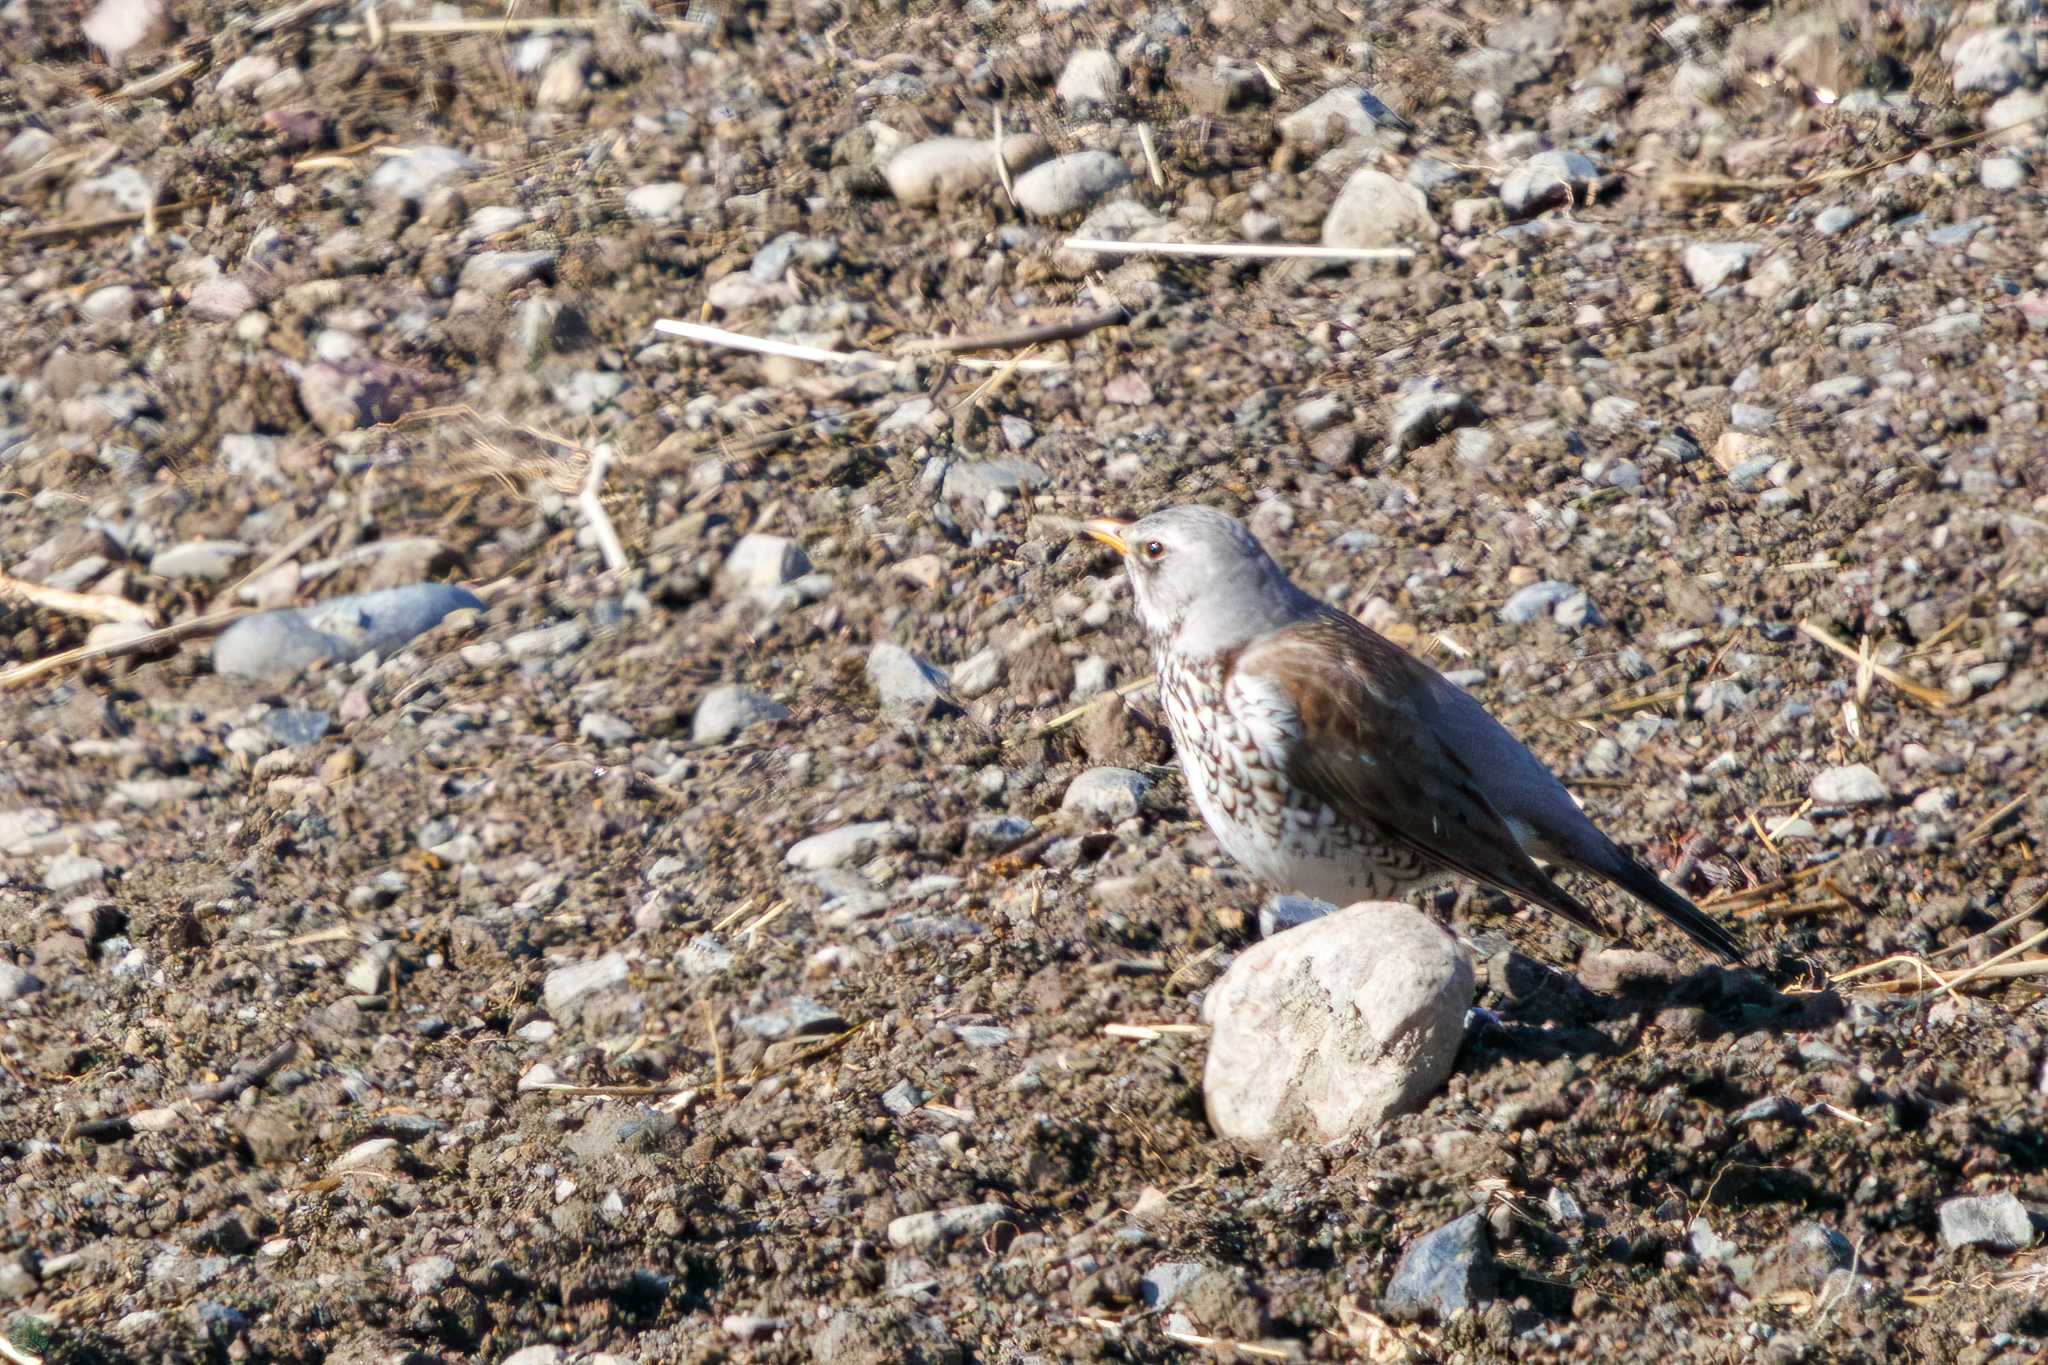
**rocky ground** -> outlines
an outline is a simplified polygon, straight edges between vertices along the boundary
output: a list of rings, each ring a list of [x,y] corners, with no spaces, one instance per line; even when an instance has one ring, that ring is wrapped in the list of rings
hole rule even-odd
[[[2048,309],[2039,16],[2022,4],[1184,4],[589,6],[587,23],[463,30],[452,6],[11,0],[0,21],[0,573],[0,1213],[0,1302],[12,1360],[1531,1360],[2038,1360],[2048,1345],[2048,1261],[2028,1260],[2048,1192],[2048,1015],[2037,970],[2048,692]],[[1202,995],[1260,932],[1264,898],[1202,832],[1171,769],[1119,568],[1073,521],[1193,499],[1244,513],[1300,581],[1431,658],[1524,734],[1612,832],[1756,939],[1756,971],[1706,969],[1646,914],[1605,902],[1647,957],[1603,950],[1489,895],[1436,898],[1471,950],[1483,1007],[1441,1093],[1367,1139],[1251,1154],[1215,1138],[1202,1099]],[[1129,258],[1061,247],[1078,226],[1091,236],[1412,247],[1407,260],[1346,264]],[[851,353],[861,364],[765,358],[653,330],[660,316]],[[1107,315],[1082,335],[952,353],[928,345]],[[2019,948],[1974,983],[1919,995],[1929,978]],[[396,588],[356,610],[228,621]]]

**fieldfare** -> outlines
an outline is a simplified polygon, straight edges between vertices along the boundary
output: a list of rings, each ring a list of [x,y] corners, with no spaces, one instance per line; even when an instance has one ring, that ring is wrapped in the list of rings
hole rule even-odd
[[[1459,876],[1544,908],[1597,935],[1609,933],[1595,914],[1532,859],[1599,877],[1642,900],[1711,953],[1734,963],[1743,959],[1742,941],[1598,831],[1547,767],[1461,688],[1374,631],[1296,587],[1242,523],[1214,509],[1181,505],[1136,520],[1092,519],[1082,529],[1123,555],[1134,590],[1136,613],[1153,649],[1161,697],[1189,791],[1208,828],[1232,857],[1267,884],[1341,905],[1396,896]]]

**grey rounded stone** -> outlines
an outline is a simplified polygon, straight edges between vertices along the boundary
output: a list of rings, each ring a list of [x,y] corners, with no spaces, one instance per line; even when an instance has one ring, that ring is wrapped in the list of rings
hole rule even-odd
[[[773,723],[789,717],[791,713],[788,708],[759,692],[743,686],[727,684],[712,688],[700,700],[692,718],[692,741],[703,744],[722,744],[753,725]]]
[[[907,833],[902,827],[883,821],[848,825],[811,836],[795,844],[786,852],[784,861],[790,867],[804,871],[821,871],[867,860],[884,849],[901,845]]]
[[[1547,580],[1525,586],[1513,594],[1503,606],[1500,612],[1501,619],[1508,624],[1528,624],[1546,615],[1554,615],[1575,598],[1585,596],[1571,584],[1553,580]]]
[[[1595,189],[1602,171],[1598,163],[1583,153],[1555,150],[1540,153],[1521,162],[1503,179],[1499,193],[1502,205],[1511,217],[1522,218],[1556,205],[1584,203]]]
[[[664,220],[673,218],[680,214],[687,195],[687,187],[677,181],[661,181],[638,186],[625,195],[624,204],[628,212],[639,219]]]
[[[158,577],[215,580],[225,577],[239,561],[249,555],[249,547],[239,542],[222,540],[186,542],[168,547],[155,554],[150,561],[150,572]]]
[[[892,642],[880,641],[873,646],[866,667],[866,676],[885,710],[917,710],[943,699],[946,694],[947,680],[945,673]]]
[[[215,672],[274,681],[290,678],[319,662],[343,662],[370,652],[387,653],[429,629],[457,609],[481,609],[484,604],[474,593],[456,586],[430,582],[333,599],[313,607],[266,612],[243,619],[225,631],[215,643],[212,655]]]
[[[1408,1245],[1382,1299],[1382,1308],[1389,1316],[1405,1320],[1428,1314],[1444,1320],[1458,1312],[1476,1310],[1495,1297],[1497,1273],[1493,1258],[1490,1232],[1483,1214],[1470,1212]]]
[[[1047,219],[1063,217],[1084,210],[1107,193],[1131,180],[1131,172],[1121,159],[1110,153],[1092,150],[1069,154],[1037,166],[1015,179],[1014,190],[1017,206],[1028,216]]]
[[[1750,260],[1762,248],[1752,243],[1695,243],[1687,248],[1683,263],[1688,276],[1698,289],[1709,293],[1731,279],[1739,279],[1747,274]]]
[[[882,172],[893,196],[901,203],[915,205],[930,204],[985,190],[999,184],[992,141],[944,136],[913,144],[891,158]],[[1051,154],[1051,147],[1037,134],[1014,134],[1003,141],[1004,162],[1014,174],[1041,161]]]
[[[1817,805],[1835,807],[1882,804],[1890,800],[1890,791],[1883,779],[1867,764],[1853,764],[1829,768],[1816,775],[1810,784],[1810,795]]]
[[[927,1212],[907,1214],[892,1220],[887,1229],[889,1242],[899,1248],[922,1248],[943,1246],[970,1237],[977,1237],[1001,1222],[1018,1220],[1019,1215],[1005,1205],[984,1203]]]
[[[374,203],[387,207],[406,204],[418,204],[435,187],[456,181],[481,168],[480,164],[453,148],[437,145],[422,145],[409,148],[404,155],[390,157],[382,161],[367,183],[368,195]]]
[[[1979,91],[2002,95],[2031,80],[2036,71],[2032,43],[2018,29],[2002,27],[1981,30],[1966,37],[1955,49],[1952,60],[1953,90],[1958,94]]]
[[[1279,119],[1278,128],[1283,142],[1315,149],[1342,143],[1352,137],[1370,134],[1382,127],[1405,128],[1406,124],[1364,86],[1344,85],[1332,89],[1302,108]]]
[[[1858,209],[1845,205],[1835,205],[1823,210],[1814,216],[1813,222],[1814,230],[1824,236],[1838,235],[1859,221],[1861,215]]]
[[[1122,69],[1113,53],[1097,48],[1086,48],[1075,51],[1070,57],[1055,87],[1056,98],[1071,110],[1081,110],[1093,105],[1111,104],[1121,92]]]
[[[1119,767],[1098,767],[1083,772],[1069,784],[1062,801],[1061,811],[1090,818],[1105,824],[1113,824],[1136,815],[1153,784],[1150,778],[1136,771]]]
[[[551,276],[557,259],[557,253],[548,249],[522,252],[488,251],[479,253],[466,261],[459,278],[459,287],[490,296],[501,295],[528,283]]]
[[[1326,247],[1371,248],[1393,245],[1405,236],[1434,237],[1438,230],[1424,193],[1413,185],[1369,166],[1352,173],[1325,216],[1320,237]]]

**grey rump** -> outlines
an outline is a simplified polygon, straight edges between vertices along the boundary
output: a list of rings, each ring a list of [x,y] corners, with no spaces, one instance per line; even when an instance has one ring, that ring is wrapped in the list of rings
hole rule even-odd
[[[1534,857],[1605,880],[1645,902],[1713,955],[1740,962],[1742,942],[1599,832],[1548,768],[1464,691],[1368,627],[1297,588],[1242,523],[1214,509],[1180,505],[1131,523],[1098,519],[1084,529],[1123,553],[1134,589],[1136,613],[1153,649],[1162,700],[1190,793],[1207,826],[1230,855],[1269,885],[1340,904],[1396,896],[1460,875],[1551,911],[1595,934],[1608,933],[1595,914],[1536,865]]]

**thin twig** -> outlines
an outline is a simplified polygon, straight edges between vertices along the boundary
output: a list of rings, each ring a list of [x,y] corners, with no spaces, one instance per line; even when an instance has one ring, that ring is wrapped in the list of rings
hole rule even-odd
[[[710,998],[704,997],[700,1002],[714,1062],[714,1094],[722,1100],[726,1092],[726,1070],[717,1019]]]
[[[1345,261],[1404,260],[1414,258],[1415,250],[1407,248],[1352,248],[1280,244],[1233,243],[1195,243],[1152,241],[1123,241],[1077,237],[1068,239],[1062,244],[1066,249],[1116,255],[1169,255],[1234,259],[1295,259]]]
[[[32,241],[61,236],[87,234],[112,228],[129,226],[149,221],[155,216],[208,205],[214,201],[212,195],[154,205],[143,211],[117,213],[97,218],[72,220],[23,229],[14,234],[15,241]]]
[[[215,597],[215,604],[231,603],[233,596],[244,587],[272,571],[314,543],[337,523],[337,514],[330,512],[322,515],[287,543],[268,555],[264,559]]]
[[[702,1088],[701,1083],[693,1081],[646,1084],[589,1085],[561,1082],[535,1084],[526,1087],[529,1092],[555,1093],[576,1096],[631,1098],[663,1097],[691,1093]]]
[[[1174,987],[1182,980],[1193,975],[1198,969],[1220,953],[1224,947],[1221,943],[1214,943],[1194,955],[1174,969],[1167,977],[1165,986],[1170,989]]]
[[[2009,961],[2028,949],[2048,940],[2048,928],[2044,928],[1979,964],[1950,979],[1951,989],[1978,978],[1990,975],[1993,969]]]
[[[1225,1338],[1214,1337],[1163,1327],[1162,1335],[1173,1341],[1190,1346],[1213,1349],[1261,1359],[1289,1360],[1294,1357],[1291,1351]]]
[[[1058,731],[1072,724],[1086,714],[1102,698],[1099,696],[1052,719],[1031,733],[1034,738]],[[1158,680],[1156,674],[1133,682],[1121,685],[1105,695],[1127,697],[1154,686]]]
[[[254,36],[262,36],[276,30],[292,27],[331,5],[333,0],[296,0],[290,3],[268,12],[251,23],[247,32]]]
[[[993,118],[993,158],[996,171],[1007,200],[1014,209],[1016,204],[1012,177],[1004,153],[1004,117],[1002,104],[998,102],[995,106]]]
[[[716,346],[814,363],[872,367],[887,363],[880,358],[868,353],[844,352],[751,336],[707,325],[663,318],[655,321],[653,330]]]
[[[235,1099],[248,1089],[261,1084],[293,1058],[298,1048],[298,1040],[294,1037],[279,1044],[254,1062],[243,1065],[219,1081],[189,1087],[189,1093],[193,1099],[203,1102],[225,1101]]]
[[[129,639],[76,647],[41,659],[21,664],[0,673],[0,690],[16,688],[76,664],[148,652],[160,646],[215,634],[250,613],[249,608],[234,608],[166,626]]]
[[[1922,685],[1895,668],[1875,662],[1864,653],[1849,645],[1809,618],[1801,621],[1798,628],[1804,634],[1858,666],[1860,672],[1867,666],[1868,670],[1888,682],[1914,700],[1933,709],[1949,709],[1953,704],[1945,694]]]
[[[1569,720],[1582,721],[1627,714],[1648,709],[1655,709],[1676,701],[1682,701],[1688,693],[1688,687],[1681,686],[1641,696],[1625,698],[1601,704],[1570,716]]]
[[[778,901],[760,916],[739,930],[739,936],[750,942],[760,931],[780,917],[791,905],[790,901],[784,899]]]
[[[1791,919],[1853,907],[1849,901],[1839,896],[1829,896],[1818,900],[1784,904],[1766,903],[1747,907],[1734,912],[1737,918],[1750,919]]]
[[[2036,957],[1987,967],[1968,982],[1961,982],[1959,978],[1940,983],[1942,989],[1952,990],[1960,984],[1974,985],[1997,981],[2007,981],[2048,975],[2048,957]],[[1858,989],[1880,991],[1893,994],[1928,993],[1918,982],[1902,978],[1866,983]]]
[[[1129,312],[1120,306],[1108,311],[1063,321],[1009,331],[978,336],[932,338],[909,342],[898,348],[904,354],[954,353],[987,349],[1016,349],[1082,337],[1104,327],[1118,324],[1128,319]]]
[[[498,18],[386,21],[380,24],[383,33],[394,36],[455,36],[468,34],[570,32],[591,31],[623,22],[618,16],[565,15],[522,18]],[[688,19],[660,19],[652,22],[652,26],[669,32],[696,33],[704,31],[706,24]],[[366,35],[371,27],[366,23],[346,22],[331,26],[327,31],[334,37],[351,38]]]
[[[103,106],[129,99],[156,93],[199,71],[205,63],[195,57],[177,61],[160,71],[135,79],[103,98],[100,102]]]
[[[1105,1036],[1140,1041],[1154,1041],[1167,1036],[1202,1036],[1210,1030],[1204,1025],[1182,1023],[1138,1024],[1110,1023],[1102,1026],[1101,1031]]]
[[[711,926],[709,933],[715,935],[723,933],[751,912],[754,901],[754,897],[746,897]]]
[[[118,621],[155,627],[161,621],[154,607],[108,594],[83,593],[49,586],[0,574],[0,595],[18,598],[43,609],[105,621]]]
[[[947,363],[958,368],[974,370],[1008,370],[1024,372],[1043,372],[1068,368],[1070,363],[1064,359],[1015,357],[1005,358],[952,356]]]
[[[2018,810],[2034,794],[2031,784],[2028,789],[1991,812],[1962,836],[1959,842],[1964,846],[1969,846],[1985,838],[2003,821]]]
[[[608,569],[611,573],[624,573],[630,566],[624,548],[602,501],[603,482],[614,457],[609,444],[598,446],[591,454],[587,474],[578,498],[578,505],[585,519],[590,525]]]
[[[2044,893],[2029,906],[2004,918],[1987,929],[1929,955],[1929,961],[1939,960],[1967,950],[1971,946],[2028,919],[2048,905],[2048,891]]]
[[[1836,856],[1776,879],[1740,890],[1719,892],[1706,896],[1699,902],[1702,907],[1729,909],[1741,904],[1773,899],[1798,885],[1843,869],[1851,862],[1872,856],[1880,850],[1876,845]]]

